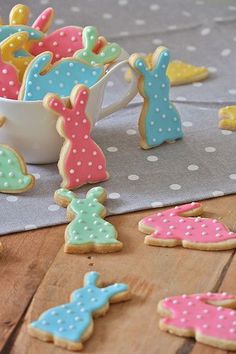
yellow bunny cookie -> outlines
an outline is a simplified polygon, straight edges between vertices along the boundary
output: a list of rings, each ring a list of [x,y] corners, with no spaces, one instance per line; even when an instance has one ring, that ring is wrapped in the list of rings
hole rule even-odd
[[[236,131],[236,105],[231,105],[233,106],[228,106],[224,107],[219,110],[219,117],[220,119],[219,124],[219,128],[226,130]]]
[[[16,4],[11,10],[9,16],[9,24],[12,25],[25,25],[28,23],[29,17],[30,12],[28,7],[26,5],[20,4]]]
[[[15,52],[24,47],[25,45],[28,41],[28,37],[29,37],[27,32],[20,32],[12,35],[0,43],[1,56],[3,61],[11,64],[17,69],[19,77],[19,80],[22,81],[23,76],[26,69],[28,65],[32,60],[34,58],[31,54],[27,52],[27,56],[19,57],[14,56]]]

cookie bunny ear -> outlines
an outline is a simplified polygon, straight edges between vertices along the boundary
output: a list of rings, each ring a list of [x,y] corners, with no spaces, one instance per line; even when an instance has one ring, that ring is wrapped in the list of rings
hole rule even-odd
[[[43,72],[47,72],[51,63],[52,58],[53,56],[51,52],[43,52],[43,53],[34,58],[30,65],[27,69],[27,73],[28,72],[32,73],[36,78],[35,74],[38,75],[42,73]]]
[[[45,108],[51,111],[60,115],[61,115],[65,114],[66,108],[62,99],[58,96],[54,94],[48,93],[44,98],[43,100],[43,104]]]
[[[87,86],[79,84],[74,87],[71,93],[70,98],[71,103],[74,108],[79,111],[85,111],[89,94],[89,90]]]
[[[3,41],[0,44],[2,58],[5,58],[5,61],[12,61],[12,57],[13,59],[15,57],[14,53],[18,50],[22,48],[26,43],[28,41],[29,35],[27,32],[22,31],[22,32],[15,33],[8,37]]]
[[[50,27],[54,17],[54,12],[53,8],[49,7],[42,12],[34,22],[31,27],[39,31],[46,33]]]
[[[144,77],[147,73],[147,71],[149,71],[148,65],[147,65],[144,57],[143,57],[138,54],[132,54],[129,59],[129,62],[130,66],[140,74],[142,74]]]
[[[153,71],[159,72],[166,72],[167,68],[169,64],[170,59],[170,55],[169,51],[166,47],[160,46],[162,47],[158,47],[153,54],[151,63]]]
[[[92,271],[87,273],[86,273],[84,277],[84,285],[85,287],[90,285],[97,286],[99,285],[100,274],[97,272]]]
[[[97,199],[98,202],[103,203],[106,199],[107,195],[106,194],[106,190],[102,187],[95,187],[93,188],[92,188],[87,192],[86,197],[88,199]]]
[[[9,24],[12,25],[25,25],[28,23],[29,17],[30,12],[28,7],[26,5],[20,4],[16,4],[11,10],[9,16]]]
[[[95,27],[91,26],[86,26],[83,31],[82,41],[83,41],[84,48],[92,52],[94,49],[96,45],[98,37],[97,29]]]
[[[71,191],[67,189],[61,188],[57,190],[56,190],[54,194],[54,201],[60,206],[65,208],[66,207],[70,204],[73,199],[78,199],[77,195]]]

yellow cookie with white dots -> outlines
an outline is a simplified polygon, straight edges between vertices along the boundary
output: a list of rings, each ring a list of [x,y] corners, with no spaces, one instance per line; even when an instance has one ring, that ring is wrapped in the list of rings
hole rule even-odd
[[[25,25],[28,23],[30,12],[29,8],[25,5],[21,4],[16,4],[11,10],[9,16],[9,24],[12,25]]]
[[[33,59],[34,58],[31,54],[27,52],[27,56],[17,57],[15,56],[15,52],[25,47],[27,44],[29,36],[27,32],[19,32],[12,35],[0,43],[0,47],[1,55],[2,60],[11,64],[16,68],[19,76],[19,80],[22,81],[24,73],[28,65]]]
[[[236,105],[231,105],[233,106],[228,106],[224,107],[219,110],[219,117],[220,119],[219,124],[219,128],[226,130],[236,131]]]

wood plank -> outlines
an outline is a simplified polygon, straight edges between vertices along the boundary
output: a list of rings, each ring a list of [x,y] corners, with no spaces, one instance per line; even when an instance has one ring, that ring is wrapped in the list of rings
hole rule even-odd
[[[39,354],[66,353],[64,349],[56,348],[53,344],[44,343],[29,336],[26,327],[28,322],[37,318],[41,312],[48,308],[68,301],[71,292],[82,285],[82,280],[84,273],[90,270],[95,270],[100,272],[104,281],[109,282],[124,281],[130,285],[134,298],[128,303],[112,305],[106,316],[95,320],[95,329],[93,335],[85,344],[83,353],[113,354],[125,352],[130,353],[170,354],[177,353],[190,353],[194,347],[196,342],[162,332],[158,328],[159,317],[156,312],[156,307],[159,300],[166,296],[184,293],[190,293],[210,291],[216,291],[225,275],[225,266],[230,260],[234,251],[216,252],[209,252],[189,250],[178,248],[171,249],[152,247],[143,244],[144,236],[137,229],[137,224],[140,219],[151,212],[147,211],[109,218],[116,226],[119,232],[119,238],[124,244],[124,249],[121,253],[102,255],[69,255],[60,250],[37,291],[10,353]],[[223,220],[228,225],[235,230],[235,197],[231,196],[203,202],[206,211],[205,215]],[[201,353],[198,348],[193,354]]]
[[[63,233],[64,225],[56,228],[50,228],[25,232],[1,237],[1,241],[3,245],[4,249],[0,257],[0,277],[1,281],[0,292],[1,305],[0,316],[0,353],[28,305],[32,297],[58,251],[63,243]]]

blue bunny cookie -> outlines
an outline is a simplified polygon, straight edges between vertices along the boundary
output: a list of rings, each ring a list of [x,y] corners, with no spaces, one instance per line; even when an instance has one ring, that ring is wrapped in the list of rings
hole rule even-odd
[[[73,88],[76,84],[84,84],[89,87],[93,86],[101,77],[104,73],[104,69],[101,67],[94,67],[79,60],[74,58],[64,58],[52,65],[51,64],[53,54],[50,52],[45,52],[38,55],[29,65],[25,73],[22,85],[19,95],[19,99],[26,101],[42,100],[48,92],[56,94],[63,98],[69,96]]]
[[[100,279],[99,273],[95,272],[89,272],[85,274],[84,281],[84,287],[76,290],[71,294],[70,302],[50,309],[41,314],[38,320],[32,322],[29,326],[29,334],[44,341],[52,342],[56,345],[75,351],[83,348],[83,342],[87,340],[91,335],[93,331],[93,317],[103,316],[109,310],[109,303],[115,303],[128,300],[130,297],[129,289],[127,285],[122,283],[117,283],[104,287],[99,287]]]
[[[142,148],[147,149],[157,146],[167,141],[173,141],[183,137],[180,116],[174,105],[170,102],[169,93],[170,84],[166,72],[170,58],[169,50],[164,47],[158,47],[152,56],[151,64],[149,66],[143,57],[138,54],[133,54],[129,59],[129,63],[134,70],[140,75],[138,82],[138,87],[139,93],[143,96],[144,101],[139,121],[139,130],[141,138],[140,144]]]

